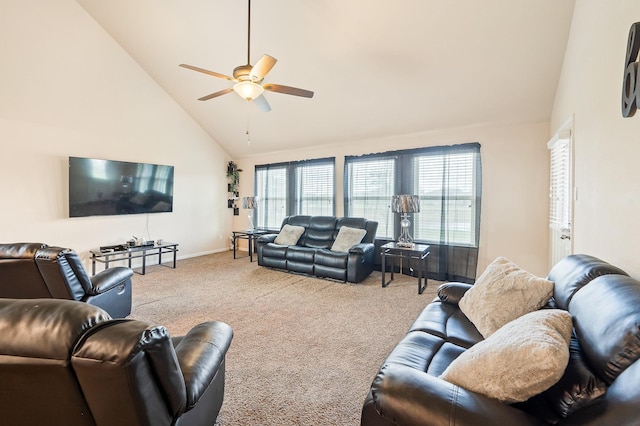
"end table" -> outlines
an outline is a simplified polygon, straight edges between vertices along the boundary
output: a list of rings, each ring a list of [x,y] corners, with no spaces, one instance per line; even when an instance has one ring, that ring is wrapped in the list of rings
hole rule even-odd
[[[430,252],[430,245],[414,244],[412,247],[398,246],[396,242],[390,242],[381,246],[381,261],[382,283],[382,287],[386,287],[394,280],[394,270],[393,259],[407,259],[410,265],[412,260],[419,262],[418,273],[418,294],[422,294],[427,285],[427,259]],[[386,259],[392,260],[391,265],[390,280],[386,281],[385,273],[386,273]],[[424,285],[421,283],[424,278]]]
[[[249,230],[241,231],[232,231],[232,239],[234,259],[238,258],[237,257],[237,239],[243,239],[248,241],[248,247],[250,262],[254,261],[253,260],[253,253],[255,246],[255,240],[260,236],[268,233],[268,231],[255,229],[250,231]]]

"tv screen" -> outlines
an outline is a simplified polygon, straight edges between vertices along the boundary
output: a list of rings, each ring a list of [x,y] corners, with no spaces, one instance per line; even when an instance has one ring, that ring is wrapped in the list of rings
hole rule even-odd
[[[173,208],[173,186],[174,166],[74,157],[69,157],[69,217],[79,217],[101,215],[119,215],[172,212]]]

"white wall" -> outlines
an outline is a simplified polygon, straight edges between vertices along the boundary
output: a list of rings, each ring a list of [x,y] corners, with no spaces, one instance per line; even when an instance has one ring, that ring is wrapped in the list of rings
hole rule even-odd
[[[258,164],[336,156],[336,189],[337,215],[343,215],[343,176],[344,156],[380,152],[399,149],[477,142],[481,144],[483,175],[480,248],[478,268],[479,275],[491,261],[499,256],[506,256],[523,268],[542,276],[548,274],[548,195],[549,169],[546,143],[549,138],[549,123],[539,123],[516,126],[492,126],[464,128],[370,140],[354,141],[319,148],[284,152],[238,159],[238,164],[241,169],[240,196],[253,195],[254,166]],[[234,229],[243,229],[246,225],[246,210],[241,209],[233,224]]]
[[[556,130],[570,115],[575,114],[575,178],[578,194],[575,204],[574,233],[574,252],[591,254],[619,266],[635,277],[640,277],[640,221],[636,220],[640,207],[640,111],[634,117],[623,118],[621,112],[621,96],[623,73],[629,27],[640,18],[640,3],[636,0],[576,0],[572,26],[552,116],[551,129]]]
[[[89,249],[107,244],[122,243],[134,235],[179,242],[181,257],[227,249],[232,216],[226,207],[226,163],[230,158],[77,4],[74,0],[0,0],[0,52],[2,59],[0,70],[0,193],[3,199],[0,214],[0,242],[37,241],[74,248],[86,261]],[[67,156],[76,156],[175,165],[174,212],[162,214],[76,218],[68,218]]]

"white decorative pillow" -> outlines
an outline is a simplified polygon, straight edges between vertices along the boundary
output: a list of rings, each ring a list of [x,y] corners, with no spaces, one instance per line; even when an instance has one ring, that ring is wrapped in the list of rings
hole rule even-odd
[[[521,402],[546,390],[561,379],[569,360],[569,345],[572,329],[571,315],[567,311],[556,309],[543,309],[525,315],[505,325],[487,339],[476,344],[463,353],[449,365],[440,378],[466,389],[508,403]]]
[[[539,309],[546,304],[553,294],[553,283],[521,269],[514,263],[503,257],[499,257],[493,261],[464,295],[458,304],[461,310],[476,327],[483,337],[487,338],[505,324],[525,314]]]
[[[301,226],[297,226],[285,224],[276,238],[275,237],[274,243],[280,245],[296,245],[299,239],[304,232],[305,228]]]
[[[335,240],[331,248],[332,251],[341,252],[348,252],[350,248],[355,245],[360,243],[366,234],[366,230],[354,228],[344,226],[341,227]]]

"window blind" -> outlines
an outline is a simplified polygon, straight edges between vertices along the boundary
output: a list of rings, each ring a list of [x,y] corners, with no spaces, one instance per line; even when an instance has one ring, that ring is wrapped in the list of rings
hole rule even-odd
[[[396,156],[375,156],[373,157],[353,157],[345,159],[345,216],[356,217],[364,217],[378,222],[377,238],[394,238],[394,218],[390,208],[391,196],[395,194],[396,168]]]
[[[328,158],[255,166],[255,195],[259,201],[255,214],[256,223],[259,228],[279,229],[285,217],[291,215],[319,215],[330,216],[335,215],[335,158]]]
[[[571,188],[570,163],[571,159],[570,138],[560,138],[551,144],[550,149],[550,190],[549,194],[550,198],[550,214],[549,218],[550,226],[559,228],[567,228],[570,226],[571,216],[570,206]]]

